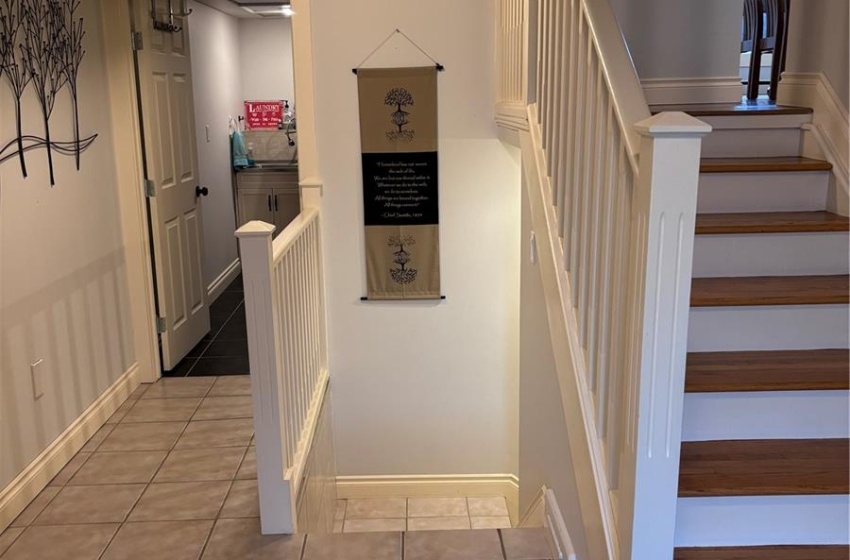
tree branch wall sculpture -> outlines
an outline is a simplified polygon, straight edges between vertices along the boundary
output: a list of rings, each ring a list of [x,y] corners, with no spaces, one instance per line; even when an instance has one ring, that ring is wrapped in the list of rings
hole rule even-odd
[[[0,79],[9,85],[15,101],[17,138],[0,148],[0,164],[18,157],[23,176],[28,177],[25,153],[40,148],[46,148],[51,186],[55,184],[53,153],[76,157],[76,169],[80,170],[80,155],[96,140],[97,134],[81,139],[78,100],[78,75],[85,53],[83,42],[85,35],[82,18],[75,16],[82,0],[0,0]],[[66,89],[71,99],[74,136],[73,141],[54,141],[51,137],[50,122],[59,94]],[[23,134],[22,98],[29,90],[38,99],[45,138]]]

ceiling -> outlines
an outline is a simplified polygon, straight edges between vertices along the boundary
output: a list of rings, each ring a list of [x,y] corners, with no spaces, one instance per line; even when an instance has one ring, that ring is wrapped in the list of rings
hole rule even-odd
[[[279,6],[290,4],[289,0],[282,0],[278,2],[274,0],[195,0],[198,2],[218,10],[222,12],[237,18],[248,19],[260,19],[261,16],[251,13],[238,5],[243,4],[249,5],[254,4],[265,4]]]

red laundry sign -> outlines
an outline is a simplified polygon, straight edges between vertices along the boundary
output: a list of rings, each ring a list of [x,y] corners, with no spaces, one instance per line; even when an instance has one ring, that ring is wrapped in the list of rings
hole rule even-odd
[[[279,101],[245,101],[245,113],[248,130],[273,129],[277,129],[279,124],[283,118],[283,102]]]

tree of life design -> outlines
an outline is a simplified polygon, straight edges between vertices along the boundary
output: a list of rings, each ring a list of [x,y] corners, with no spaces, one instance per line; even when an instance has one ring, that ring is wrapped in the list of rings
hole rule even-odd
[[[410,113],[404,109],[415,104],[413,95],[406,88],[400,87],[394,87],[387,92],[384,100],[384,104],[391,107],[395,106],[396,110],[391,113],[391,121],[398,129],[387,132],[387,138],[392,141],[395,140],[404,140],[411,141],[415,136],[415,130],[405,130],[404,128],[409,122],[408,117]]]
[[[85,34],[82,17],[76,16],[82,0],[0,0],[0,78],[4,78],[11,90],[14,104],[17,137],[5,145],[0,145],[0,164],[15,158],[19,159],[23,177],[28,175],[25,154],[40,147],[46,149],[51,185],[55,185],[53,153],[75,157],[77,169],[80,169],[80,154],[91,146],[97,135],[81,138],[78,99],[78,79],[80,68],[86,53],[83,44]],[[63,89],[70,94],[73,117],[74,137],[72,141],[57,141],[51,137],[51,119],[58,96]],[[45,137],[24,134],[22,101],[27,90],[38,102]]]
[[[404,285],[411,284],[416,278],[419,270],[411,268],[405,268],[411,259],[410,253],[405,250],[405,245],[410,246],[415,244],[415,238],[412,236],[389,236],[387,243],[389,247],[396,247],[399,249],[393,253],[393,260],[400,268],[390,269],[390,273],[391,277],[396,283]]]

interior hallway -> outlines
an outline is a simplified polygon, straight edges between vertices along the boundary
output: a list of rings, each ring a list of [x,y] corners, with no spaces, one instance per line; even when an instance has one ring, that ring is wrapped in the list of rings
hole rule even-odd
[[[241,273],[215,301],[210,307],[211,330],[172,371],[162,373],[168,377],[246,375],[250,374],[248,356],[247,331],[242,278]]]

